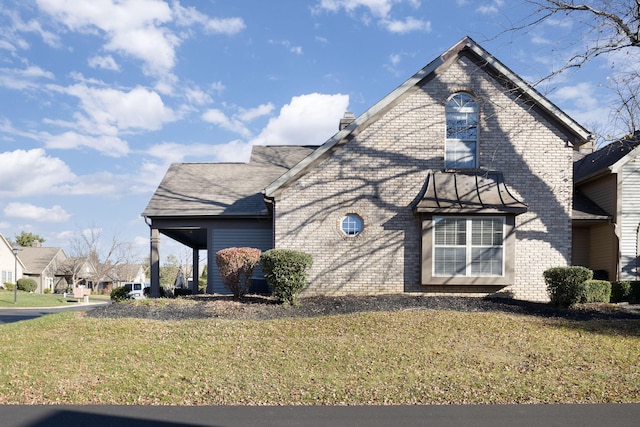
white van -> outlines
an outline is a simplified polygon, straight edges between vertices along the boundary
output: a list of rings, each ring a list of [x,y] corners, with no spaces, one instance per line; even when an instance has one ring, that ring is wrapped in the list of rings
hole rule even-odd
[[[131,283],[125,283],[124,286],[127,290],[128,298],[135,299],[140,299],[145,298],[145,294],[144,290],[149,285],[142,283],[135,282]]]

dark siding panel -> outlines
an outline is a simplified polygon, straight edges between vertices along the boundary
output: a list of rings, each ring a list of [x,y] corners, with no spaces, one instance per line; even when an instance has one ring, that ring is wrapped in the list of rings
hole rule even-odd
[[[272,248],[272,234],[271,227],[267,229],[219,229],[213,230],[213,240],[214,262],[215,264],[215,253],[220,250],[232,247],[248,247],[257,248],[265,251]],[[229,294],[230,292],[225,288],[219,275],[217,265],[213,265],[212,273],[215,274],[213,281],[214,293],[218,293]],[[258,265],[254,273],[254,277],[263,279],[263,275]]]

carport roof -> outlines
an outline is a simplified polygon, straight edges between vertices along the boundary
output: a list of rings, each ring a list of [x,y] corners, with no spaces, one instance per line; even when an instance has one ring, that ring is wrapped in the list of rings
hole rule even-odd
[[[146,217],[200,217],[204,216],[227,217],[257,217],[270,215],[263,200],[262,190],[302,159],[312,152],[317,147],[303,146],[254,146],[250,163],[175,163],[171,165],[142,214]]]

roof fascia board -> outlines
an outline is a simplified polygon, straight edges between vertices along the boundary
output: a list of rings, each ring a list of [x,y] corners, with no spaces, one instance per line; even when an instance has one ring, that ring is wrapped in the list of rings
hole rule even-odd
[[[352,123],[334,135],[322,145],[308,156],[264,189],[264,195],[268,198],[272,198],[276,196],[281,188],[287,183],[302,173],[318,159],[342,141],[354,133],[354,131],[385,110],[403,95],[413,88],[426,77],[434,72],[445,63],[449,62],[455,57],[454,53],[461,51],[467,44],[470,39],[466,37],[431,62],[383,98],[377,103],[355,119]]]
[[[583,140],[579,145],[584,143],[591,139],[591,133],[569,116],[562,111],[550,101],[493,56],[472,40],[468,38],[468,48],[500,73],[506,77],[519,89],[526,94],[545,110],[553,116],[576,136]]]
[[[615,163],[613,165],[609,166],[609,171],[610,169],[612,173],[619,173],[621,168],[627,163],[634,157],[640,154],[640,145],[639,145],[620,159]]]

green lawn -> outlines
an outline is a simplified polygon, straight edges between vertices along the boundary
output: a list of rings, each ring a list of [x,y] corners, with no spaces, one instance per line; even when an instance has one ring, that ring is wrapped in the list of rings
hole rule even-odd
[[[29,307],[48,307],[61,306],[78,303],[78,299],[72,297],[72,295],[66,298],[59,294],[42,294],[30,293],[18,290],[17,293],[16,304],[14,304],[14,292],[7,290],[0,290],[0,308],[7,308],[18,307],[22,308]]]
[[[33,404],[167,404],[188,405],[241,404],[386,404],[640,402],[640,320],[573,321],[509,314],[419,310],[390,313],[365,313],[315,318],[245,321],[217,320],[162,321],[131,319],[94,319],[73,311],[0,326],[0,404],[14,403]]]

